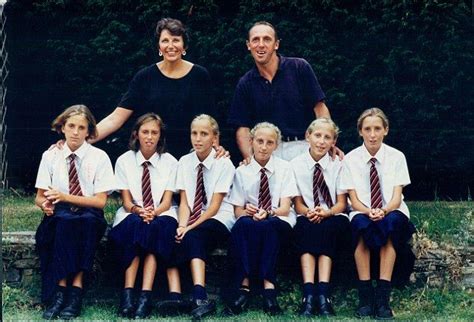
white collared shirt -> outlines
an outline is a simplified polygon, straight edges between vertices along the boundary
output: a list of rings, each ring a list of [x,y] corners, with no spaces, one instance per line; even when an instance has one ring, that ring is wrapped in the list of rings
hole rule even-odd
[[[129,190],[134,204],[143,206],[142,186],[143,162],[148,161],[152,164],[148,166],[150,174],[151,191],[155,208],[159,206],[166,190],[175,192],[175,180],[177,168],[177,161],[170,153],[164,153],[160,155],[155,152],[147,161],[140,150],[136,152],[130,150],[123,154],[117,159],[115,167],[115,173],[117,185],[116,190]],[[122,207],[117,210],[113,226],[115,226],[130,214]],[[177,219],[177,206],[173,203],[169,210],[163,212],[160,215],[170,216]]]
[[[374,157],[377,159],[375,165],[379,176],[382,195],[382,203],[384,208],[392,198],[393,194],[393,190],[395,186],[405,186],[410,184],[410,179],[407,165],[405,157],[403,153],[383,143]],[[346,155],[343,164],[343,168],[341,184],[341,189],[351,190],[355,190],[359,199],[365,206],[370,208],[371,202],[370,175],[370,169],[371,165],[370,160],[372,157],[363,143],[363,145],[353,150]],[[408,208],[403,200],[403,194],[400,208],[396,209],[404,213],[409,219],[410,215]],[[350,220],[359,212],[353,210],[350,214]]]
[[[260,171],[262,167],[253,157],[248,165],[243,165],[237,168],[233,186],[230,196],[230,201],[233,205],[243,207],[248,203],[258,206],[258,198],[260,187]],[[289,197],[291,198],[298,195],[298,191],[292,169],[289,163],[275,156],[271,156],[265,167],[268,178],[270,192],[272,199],[272,210],[279,207],[281,198]],[[292,207],[288,216],[278,216],[278,218],[287,222],[292,228],[296,223],[296,216]]]
[[[115,184],[111,161],[105,152],[93,146],[85,141],[74,153],[76,157],[74,161],[76,166],[80,185],[83,196],[93,196],[98,193],[103,192],[109,192],[113,191]],[[73,153],[69,148],[66,143],[61,150],[56,147],[43,153],[39,168],[35,185],[36,188],[47,190],[51,187],[60,191],[65,194],[69,194],[69,161],[68,157]]]
[[[204,212],[209,206],[214,193],[225,193],[226,195],[217,213],[212,218],[218,220],[230,230],[235,222],[232,205],[227,202],[227,196],[231,188],[235,172],[235,168],[229,158],[223,158],[215,159],[216,150],[212,149],[210,153],[204,161],[202,162],[204,166],[203,171],[204,187],[206,192],[207,202],[203,207]],[[198,171],[198,167],[201,162],[194,151],[182,157],[179,161],[176,184],[176,190],[185,190],[188,207],[193,208],[196,189],[196,184]]]
[[[324,178],[324,180],[328,188],[333,204],[337,204],[337,195],[344,195],[347,190],[339,189],[342,169],[342,163],[337,157],[334,161],[327,152],[317,163],[312,157],[308,149],[307,151],[293,159],[290,163],[294,173],[299,194],[303,199],[308,208],[315,208],[315,203],[313,195],[313,175],[316,164],[320,165]],[[321,193],[319,193],[319,203],[324,209],[329,210],[328,206],[323,198]],[[336,215],[347,215],[343,213],[340,213]]]

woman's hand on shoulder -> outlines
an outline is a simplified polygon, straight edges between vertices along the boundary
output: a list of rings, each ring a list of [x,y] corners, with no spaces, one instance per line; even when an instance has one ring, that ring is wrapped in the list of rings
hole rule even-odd
[[[226,158],[230,157],[230,153],[224,147],[220,145],[216,146],[214,146],[216,153],[214,157],[217,159],[224,157]]]
[[[251,157],[250,156],[242,160],[239,164],[239,166],[241,165],[245,165],[245,166],[249,165],[251,161]]]
[[[53,144],[49,147],[48,151],[53,150],[55,148],[60,149],[58,150],[62,150],[64,146],[65,142],[65,140],[64,139],[60,139],[62,140],[58,140],[55,144]]]
[[[337,158],[335,157],[339,157],[339,160],[343,161],[342,160],[344,159],[344,155],[345,155],[343,151],[336,146],[334,146],[330,149],[329,153],[333,160]]]

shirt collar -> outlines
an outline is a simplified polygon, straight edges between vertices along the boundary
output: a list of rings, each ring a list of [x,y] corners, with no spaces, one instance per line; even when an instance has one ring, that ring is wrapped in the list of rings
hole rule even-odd
[[[135,154],[136,158],[136,161],[138,165],[142,165],[144,163],[142,162],[148,161],[150,162],[152,166],[156,168],[158,166],[158,162],[160,158],[159,154],[156,151],[147,161],[139,149]]]
[[[193,168],[197,168],[200,163],[202,163],[206,169],[210,170],[212,166],[215,161],[215,156],[216,152],[213,147],[210,152],[209,154],[206,158],[206,159],[201,162],[197,156],[196,152],[193,152],[192,161],[193,159]]]
[[[69,156],[74,153],[81,161],[83,159],[86,153],[90,146],[90,144],[85,141],[80,147],[73,152],[70,150],[69,146],[65,143],[63,147],[63,155],[65,159],[69,157]]]
[[[380,148],[377,152],[375,156],[372,156],[368,151],[364,144],[362,144],[363,154],[363,159],[365,163],[369,163],[371,158],[376,158],[377,160],[380,164],[384,163],[385,149],[385,145],[383,142]]]
[[[276,71],[275,75],[284,70],[286,65],[285,63],[287,58],[277,53],[277,56],[279,59],[277,73]],[[250,76],[253,78],[262,78],[258,69],[255,63],[254,64],[254,65],[252,69],[251,68],[251,72]]]
[[[263,168],[254,158],[253,156],[249,165],[254,173],[259,174],[261,169]],[[264,168],[271,174],[273,174],[275,170],[275,163],[274,158],[272,155]]]
[[[317,163],[320,164],[320,165],[323,170],[327,168],[329,164],[330,160],[329,154],[327,153],[317,162],[314,160],[310,153],[310,152],[309,148],[305,154],[305,160],[308,167],[308,169],[313,169]]]

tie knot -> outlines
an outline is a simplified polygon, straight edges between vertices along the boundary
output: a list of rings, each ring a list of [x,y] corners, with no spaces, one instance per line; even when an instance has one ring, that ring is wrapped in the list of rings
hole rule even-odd
[[[68,155],[70,156],[68,157],[71,162],[75,160],[76,156],[73,152],[72,154]]]
[[[202,171],[204,167],[204,164],[203,163],[199,163],[198,168],[198,170]]]
[[[261,168],[260,170],[261,174],[266,174],[266,168]]]
[[[318,163],[316,163],[315,166],[315,170],[321,170],[321,165]]]
[[[371,164],[375,166],[375,164],[377,160],[376,158],[371,158],[370,160]]]
[[[150,164],[151,166],[151,162],[149,161],[144,161],[142,164],[142,165],[144,168],[149,166]]]

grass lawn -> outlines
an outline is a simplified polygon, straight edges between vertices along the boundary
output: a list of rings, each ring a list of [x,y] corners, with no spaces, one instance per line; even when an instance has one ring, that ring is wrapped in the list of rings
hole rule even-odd
[[[392,295],[392,306],[397,319],[412,320],[474,320],[474,297],[473,293],[458,286],[447,287],[442,289],[430,288],[416,288],[412,286],[401,290],[395,289]],[[413,221],[417,228],[425,232],[433,241],[460,246],[472,245],[473,241],[472,233],[474,229],[473,216],[474,202],[450,202],[436,201],[434,202],[408,202]],[[37,281],[23,288],[12,288],[3,283],[2,311],[4,320],[41,320],[42,309],[38,304],[39,282]],[[7,194],[3,199],[2,231],[11,231],[35,230],[43,216],[34,204],[32,196],[20,197]],[[273,318],[266,315],[260,310],[261,299],[257,297],[252,300],[249,311],[239,316],[238,320],[299,320],[297,313],[300,299],[300,281],[285,280],[286,276],[280,276],[281,282],[294,285],[279,295],[279,301],[286,314]],[[117,320],[116,309],[118,302],[118,293],[116,289],[106,290],[97,285],[87,292],[81,320]],[[357,299],[356,290],[336,288],[333,293],[334,304],[337,314],[337,319],[346,320],[352,319]],[[115,210],[119,207],[119,200],[111,197],[105,210],[107,221],[111,224]],[[209,318],[215,320],[231,319],[220,316],[224,305],[218,300],[218,313]],[[154,312],[150,318],[154,319],[162,318]],[[173,318],[179,320],[188,319],[187,315]]]

